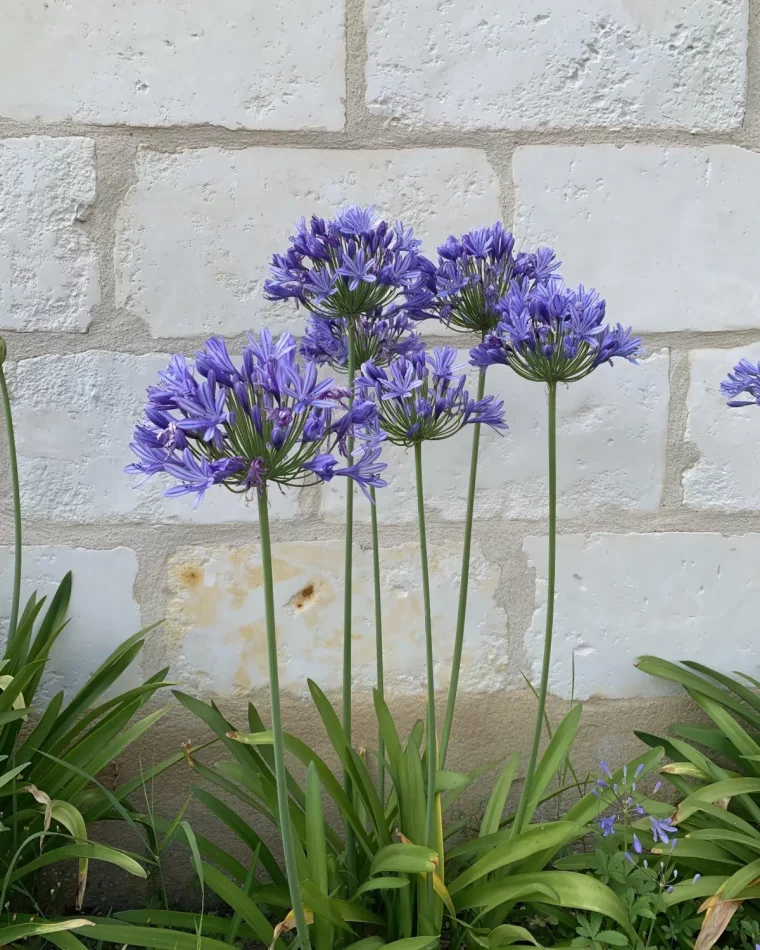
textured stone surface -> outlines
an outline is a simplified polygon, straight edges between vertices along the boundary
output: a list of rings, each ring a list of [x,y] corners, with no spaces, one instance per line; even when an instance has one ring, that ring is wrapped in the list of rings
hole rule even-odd
[[[0,140],[0,328],[22,330],[84,331],[90,323],[90,310],[100,300],[98,266],[95,248],[82,226],[95,200],[95,145],[90,139],[32,136],[25,138]]]
[[[298,331],[303,327],[303,313],[287,302],[267,303],[261,294],[272,252],[285,249],[294,224],[303,215],[331,213],[346,202],[372,204],[392,218],[402,216],[432,248],[449,234],[499,218],[499,185],[484,153],[469,149],[349,151],[257,148],[238,150],[209,148],[170,154],[140,151],[137,164],[137,184],[131,188],[117,222],[116,270],[118,302],[146,319],[154,336],[167,337],[215,332],[236,333],[264,324]]]
[[[227,548],[210,549],[192,548],[180,551],[169,566],[167,622],[177,651],[174,672],[202,691],[225,695],[245,692],[268,683],[261,565],[257,548]],[[286,690],[304,692],[308,676],[326,690],[341,687],[343,610],[343,542],[275,543],[273,555],[281,682]],[[385,644],[385,674],[389,693],[422,693],[425,688],[425,655],[419,549],[413,542],[381,549]],[[487,692],[504,688],[508,663],[505,613],[494,601],[501,572],[474,547],[471,580],[472,599],[461,676],[461,690]],[[434,547],[430,563],[437,678],[442,687],[448,682],[456,613],[461,546],[447,542]],[[375,642],[371,551],[357,547],[354,565],[354,680],[356,689],[371,689],[375,682]]]
[[[99,0],[43,3],[39,0],[15,0],[4,8],[0,47],[0,60],[5,64],[0,77],[0,116],[29,120],[138,125],[214,124],[235,128],[278,129],[307,128],[342,129],[345,66],[343,0],[311,4],[303,0],[251,0],[183,0],[182,4],[127,0],[105,5]],[[308,54],[301,44],[308,26]]]
[[[157,371],[166,366],[169,356],[157,354],[143,356],[97,351],[65,356],[47,356],[22,361],[16,365],[12,385],[22,487],[22,500],[27,518],[82,522],[112,520],[214,523],[220,521],[257,521],[255,506],[247,506],[243,498],[221,489],[209,492],[201,505],[194,511],[192,498],[166,499],[160,494],[165,486],[156,478],[136,489],[135,479],[123,473],[125,466],[133,460],[129,447],[136,421],[140,418],[147,386],[156,382]],[[291,517],[297,510],[297,494],[272,492],[272,517]]]
[[[22,594],[22,606],[34,590],[41,596],[51,596],[67,571],[74,573],[68,624],[53,647],[42,685],[44,694],[49,696],[62,689],[70,696],[84,685],[87,679],[117,646],[141,628],[140,609],[132,594],[137,572],[137,557],[133,551],[125,547],[102,550],[90,550],[61,546],[26,546],[24,550]],[[13,580],[13,549],[4,546],[0,551],[0,593],[2,637],[7,637],[7,623]],[[119,679],[119,688],[137,685],[140,680],[140,660]]]
[[[756,677],[760,672],[756,643],[760,591],[756,583],[756,567],[760,552],[760,534],[729,537],[710,533],[610,534],[560,536],[558,544],[554,647],[550,675],[550,690],[569,699],[572,677],[572,658],[575,654],[575,698],[582,699],[595,695],[614,698],[656,695],[672,691],[670,687],[635,670],[633,663],[638,655],[652,654],[674,661],[694,659],[723,671],[740,670]],[[535,681],[539,676],[545,619],[547,539],[527,537],[523,549],[537,575],[536,609],[525,639],[526,658]]]
[[[665,467],[669,392],[667,351],[658,351],[635,366],[623,361],[602,367],[580,382],[558,390],[558,473],[560,517],[576,517],[605,508],[650,511],[659,507]],[[476,517],[545,518],[547,491],[546,456],[546,405],[542,386],[522,380],[504,367],[489,369],[487,390],[503,400],[510,430],[503,437],[489,430],[482,433],[475,507]],[[462,521],[466,510],[472,431],[467,428],[449,440],[427,443],[422,450],[426,500],[430,513],[447,520]],[[413,452],[391,446],[383,449],[390,470],[383,474],[389,486],[376,493],[380,522],[417,522]],[[334,480],[322,489],[325,514],[338,521],[343,518],[345,486]],[[354,517],[369,521],[369,507],[359,494]],[[461,363],[466,363],[467,351],[460,351]]]
[[[483,0],[470,8],[449,0],[365,0],[365,17],[368,29],[367,104],[372,112],[411,125],[450,125],[462,128],[540,129],[588,126],[611,127],[654,127],[723,130],[738,127],[744,112],[748,16],[746,0],[680,0],[666,4],[649,0],[591,0],[570,4],[565,0],[510,0]]]
[[[691,351],[690,356],[690,384],[688,394],[688,417],[685,439],[699,456],[683,475],[684,502],[688,507],[706,509],[743,510],[760,510],[760,481],[757,476],[760,465],[760,442],[758,438],[758,407],[728,408],[720,390],[720,383],[742,357],[756,363],[760,358],[760,343],[731,350],[706,349]]]
[[[513,165],[517,197],[515,229],[528,246],[544,242],[556,247],[568,281],[596,285],[608,302],[608,318],[646,332],[693,330],[714,331],[760,327],[760,286],[755,249],[760,236],[760,225],[753,209],[760,196],[760,157],[755,152],[731,146],[691,148],[595,145],[580,147],[529,147],[517,149]]]

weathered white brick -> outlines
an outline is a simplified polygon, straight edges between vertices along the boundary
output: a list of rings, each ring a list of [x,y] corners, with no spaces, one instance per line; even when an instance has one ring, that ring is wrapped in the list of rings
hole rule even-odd
[[[26,138],[0,140],[0,329],[24,330],[83,331],[89,326],[91,309],[100,300],[98,264],[94,246],[81,226],[96,198],[95,145],[90,139],[31,136]],[[0,31],[0,48],[5,31]]]
[[[169,566],[167,619],[172,641],[180,644],[174,664],[174,673],[201,691],[220,694],[243,693],[268,683],[261,562],[258,547],[208,549],[192,548],[180,552]],[[273,558],[281,682],[288,691],[305,692],[307,676],[327,690],[341,687],[343,610],[343,545],[342,541],[274,543]],[[389,693],[421,693],[425,687],[425,655],[419,545],[406,543],[381,549],[385,645],[385,674]],[[503,688],[508,664],[505,611],[495,603],[500,571],[473,548],[472,591],[460,685],[464,691],[487,692]],[[430,564],[437,679],[440,688],[447,686],[453,645],[461,551],[458,544],[437,544]],[[368,689],[375,685],[375,648],[373,582],[371,551],[355,546],[353,658],[355,688]]]
[[[760,672],[757,650],[757,617],[760,606],[760,592],[756,583],[756,567],[760,553],[760,534],[729,537],[711,533],[561,535],[558,541],[555,628],[549,690],[566,698],[570,697],[574,654],[575,698],[583,699],[593,695],[615,698],[655,695],[671,692],[673,688],[636,670],[633,665],[638,655],[651,654],[673,661],[693,659],[722,671],[741,670],[756,677]],[[536,609],[525,639],[526,657],[534,682],[539,678],[545,619],[547,538],[526,537],[523,550],[537,574]]]
[[[263,300],[262,287],[273,251],[284,251],[295,222],[303,216],[331,214],[346,202],[372,204],[390,217],[401,217],[429,242],[430,251],[449,234],[500,218],[498,181],[483,152],[469,149],[427,149],[360,151],[258,148],[235,150],[209,148],[169,154],[140,151],[137,163],[137,184],[131,188],[118,218],[116,255],[117,301],[146,319],[154,336],[167,337],[216,332],[231,334],[266,325],[301,331],[304,315],[288,302],[269,303]]]
[[[711,331],[760,327],[760,285],[754,248],[760,238],[760,224],[752,209],[760,197],[760,157],[755,152],[731,146],[692,148],[596,145],[519,148],[513,160],[517,198],[515,230],[528,244],[545,243],[555,246],[568,281],[595,285],[607,300],[609,317],[642,332],[693,330]]]
[[[472,128],[530,129],[588,127],[655,127],[721,130],[738,127],[744,114],[748,17],[747,0],[681,0],[666,4],[644,0],[586,0],[569,8],[565,0],[484,0],[468,7],[450,0],[365,0],[368,33],[367,104],[372,112],[416,127],[430,124]]]
[[[67,571],[74,572],[68,624],[53,647],[42,685],[46,696],[65,688],[67,697],[73,695],[116,647],[141,628],[140,610],[132,594],[138,565],[134,551],[125,547],[103,550],[92,550],[59,546],[26,546],[23,553],[22,606],[34,590],[41,596],[51,596]],[[13,548],[3,547],[0,551],[0,602],[2,606],[2,636],[5,641],[13,580]],[[128,688],[140,682],[139,660],[119,679],[119,687]]]
[[[604,507],[631,510],[657,510],[664,478],[669,395],[667,351],[662,350],[634,365],[618,360],[613,367],[602,366],[584,380],[558,390],[558,476],[560,517],[572,517],[593,513]],[[489,369],[486,390],[504,401],[508,431],[503,437],[486,429],[481,435],[475,515],[481,518],[501,517],[534,519],[546,517],[547,493],[546,403],[543,386],[523,380],[502,366]],[[426,502],[432,515],[457,522],[465,516],[472,436],[470,426],[449,440],[425,443],[422,451]],[[382,453],[390,468],[383,475],[389,485],[376,493],[380,523],[417,521],[413,452],[385,445]],[[338,521],[343,518],[345,485],[335,480],[323,488],[323,506],[327,516]],[[369,508],[359,494],[354,517],[369,520]],[[470,367],[470,394],[474,393],[476,384]],[[460,351],[461,363],[467,362],[467,351]]]
[[[754,362],[760,361],[760,343],[731,350],[710,349],[691,351],[690,356],[690,385],[687,399],[688,417],[685,439],[700,454],[696,460],[683,474],[684,502],[689,507],[703,509],[744,510],[760,509],[760,480],[756,477],[760,464],[760,414],[757,406],[729,409],[720,390],[721,382],[741,358],[747,358]]]
[[[343,0],[329,0],[315,5],[304,0],[215,0],[183,0],[182,4],[135,0],[106,4],[96,0],[44,3],[39,0],[16,0],[5,7],[0,38],[0,115],[17,119],[136,125],[212,124],[235,128],[272,129],[313,128],[342,129],[344,120],[345,71]]]
[[[89,522],[104,520],[213,523],[225,521],[256,522],[256,505],[247,506],[242,497],[218,488],[209,492],[196,510],[191,496],[172,500],[161,497],[166,484],[155,478],[136,489],[136,479],[124,473],[124,467],[134,459],[128,447],[145,402],[145,389],[157,381],[157,372],[166,366],[169,356],[158,354],[141,356],[103,351],[92,351],[66,356],[47,356],[24,360],[16,364],[11,380],[18,445],[23,504],[28,518],[62,521]],[[298,511],[297,492],[281,493],[272,491],[272,518],[292,517]]]

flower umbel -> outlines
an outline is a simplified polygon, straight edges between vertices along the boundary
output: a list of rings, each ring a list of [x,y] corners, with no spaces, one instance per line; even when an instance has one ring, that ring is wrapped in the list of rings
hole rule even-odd
[[[582,379],[600,365],[619,357],[635,363],[643,351],[641,340],[619,325],[612,327],[604,323],[606,305],[594,289],[587,290],[581,285],[576,291],[551,281],[530,287],[513,282],[508,294],[498,304],[501,320],[495,332],[488,334],[482,343],[471,350],[471,363],[482,368],[499,363],[509,366],[523,378],[547,383],[570,382]]]
[[[168,368],[159,375],[159,384],[149,388],[145,422],[137,426],[131,447],[138,459],[126,471],[147,477],[162,472],[178,481],[164,493],[169,497],[195,493],[197,505],[211,486],[219,483],[236,493],[261,491],[266,482],[299,487],[340,476],[353,478],[364,490],[385,485],[379,476],[385,465],[379,461],[379,435],[375,424],[376,408],[363,400],[347,409],[348,390],[337,387],[333,380],[319,380],[314,364],[301,365],[296,358],[296,341],[286,332],[276,343],[266,329],[257,336],[250,335],[239,366],[232,362],[223,339],[211,338],[196,356],[194,367],[181,356],[174,356]],[[359,442],[352,464],[341,467],[333,452],[344,453],[345,439],[351,434]]]
[[[397,356],[407,356],[423,347],[419,334],[413,331],[413,322],[402,310],[388,315],[362,315],[354,320],[355,361],[358,366],[370,360],[377,365],[386,365]],[[301,352],[308,359],[320,365],[327,364],[337,371],[346,372],[348,364],[348,319],[330,319],[310,316],[301,346]]]
[[[457,238],[452,235],[438,249],[438,265],[434,268],[427,267],[427,301],[423,294],[418,294],[413,301],[413,314],[418,317],[436,316],[445,324],[453,329],[464,332],[476,332],[482,335],[495,330],[500,320],[497,304],[508,291],[513,278],[524,282],[526,286],[552,280],[559,263],[554,258],[554,252],[543,248],[535,254],[514,254],[514,238],[499,221],[491,227],[474,230]]]
[[[302,219],[290,241],[290,247],[284,255],[274,255],[271,266],[272,277],[264,283],[265,295],[270,300],[293,299],[318,317],[332,319],[342,319],[374,314],[385,308],[402,309],[408,296],[413,295],[422,278],[422,258],[418,252],[419,242],[399,221],[394,226],[380,219],[372,208],[348,207],[339,212],[335,218],[327,221],[313,216],[308,224]]]
[[[746,359],[742,359],[728,376],[721,384],[721,393],[728,398],[728,406],[733,408],[754,405],[760,405],[760,364],[754,365]],[[743,396],[749,398],[737,398]]]
[[[428,353],[424,347],[411,355],[394,360],[387,371],[368,360],[362,367],[362,374],[357,380],[358,391],[367,399],[374,397],[378,410],[378,425],[392,443],[405,446],[412,446],[423,441],[445,439],[457,432],[467,423],[482,423],[500,432],[507,428],[503,415],[503,403],[490,395],[479,400],[472,400],[465,388],[466,376],[457,374],[460,367],[453,366],[457,351],[452,347],[435,348]]]

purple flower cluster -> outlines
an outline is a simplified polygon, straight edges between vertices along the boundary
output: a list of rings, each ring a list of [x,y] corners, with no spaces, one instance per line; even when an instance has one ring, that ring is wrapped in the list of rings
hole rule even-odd
[[[349,393],[330,379],[319,381],[316,366],[296,361],[296,340],[286,332],[276,342],[265,329],[257,336],[249,335],[249,343],[243,350],[241,366],[233,362],[222,338],[210,338],[191,366],[183,356],[174,356],[166,370],[159,373],[159,384],[149,388],[144,421],[137,426],[131,448],[138,459],[126,471],[148,477],[162,472],[179,482],[166,490],[167,497],[196,494],[196,506],[211,485],[222,484],[233,492],[261,491],[266,483],[301,486],[342,476],[353,478],[364,490],[385,485],[379,474],[386,466],[381,462],[376,407],[369,401],[359,401],[347,409]],[[359,440],[353,463],[342,466],[333,453],[346,454],[346,440],[350,435]]]
[[[721,384],[721,392],[728,400],[728,407],[742,407],[752,405],[760,405],[760,364],[754,365],[746,359],[742,359],[728,376]],[[749,398],[737,398],[744,395]]]
[[[551,282],[559,265],[552,250],[544,248],[530,254],[522,253],[514,254],[514,237],[498,222],[491,227],[473,230],[459,238],[451,236],[438,249],[438,266],[429,271],[427,285],[429,299],[417,298],[418,309],[414,315],[418,317],[435,316],[448,326],[461,332],[476,332],[482,335],[494,331],[500,320],[498,305],[509,289],[511,282],[515,280],[527,286]]]
[[[401,309],[421,291],[424,260],[418,252],[420,242],[399,221],[394,225],[379,219],[373,208],[348,207],[339,212],[332,221],[313,216],[308,224],[303,218],[290,240],[290,247],[284,255],[274,254],[271,267],[272,278],[265,282],[265,296],[271,300],[293,299],[320,318],[339,319],[375,314],[385,308]]]
[[[513,282],[508,293],[497,306],[501,320],[495,332],[487,334],[483,342],[471,350],[471,363],[482,368],[495,364],[506,364],[525,379],[549,383],[578,381],[597,367],[618,357],[634,362],[643,353],[641,340],[619,325],[612,327],[604,323],[606,305],[594,289],[586,290],[582,285],[576,290],[552,280],[526,287],[525,282]]]
[[[490,395],[478,401],[471,399],[465,387],[466,376],[458,374],[459,367],[455,366],[456,350],[450,346],[428,352],[423,348],[406,357],[397,358],[387,370],[370,361],[363,363],[361,376],[357,378],[357,389],[364,399],[373,399],[378,408],[378,425],[393,444],[409,446],[428,440],[441,440],[455,434],[467,423],[481,423],[499,431],[507,429],[503,416],[503,403]]]
[[[402,310],[388,315],[363,315],[354,319],[354,341],[356,366],[370,360],[377,365],[387,365],[396,357],[410,355],[420,349],[423,345],[418,333],[413,331],[414,324]],[[311,316],[301,346],[301,352],[309,360],[321,365],[327,364],[337,371],[346,372],[348,364],[348,319],[327,319]]]

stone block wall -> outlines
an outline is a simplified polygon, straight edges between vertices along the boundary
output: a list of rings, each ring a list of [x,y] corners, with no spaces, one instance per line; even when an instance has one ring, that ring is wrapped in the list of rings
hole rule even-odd
[[[303,329],[301,314],[261,297],[269,255],[284,247],[294,221],[306,213],[328,214],[345,202],[370,203],[414,226],[430,255],[445,236],[501,219],[515,228],[518,245],[555,244],[568,279],[596,286],[607,300],[609,317],[642,332],[649,353],[639,367],[615,365],[560,393],[560,528],[556,650],[550,682],[555,697],[589,699],[584,753],[617,758],[630,748],[630,727],[655,728],[668,720],[675,700],[631,665],[643,651],[760,674],[757,628],[760,600],[760,412],[725,409],[718,382],[741,354],[760,359],[760,0],[353,0],[174,0],[119,0],[14,0],[4,12],[0,43],[0,329],[8,339],[26,522],[26,587],[47,589],[70,567],[76,572],[72,622],[55,658],[55,681],[72,688],[139,624],[166,618],[145,651],[145,671],[171,664],[173,678],[234,710],[267,692],[256,511],[219,490],[194,511],[189,500],[167,501],[154,484],[136,492],[123,471],[145,388],[172,351],[192,354],[208,333],[226,334],[234,352],[248,328]],[[505,398],[509,435],[483,437],[458,740],[461,762],[526,742],[533,707],[521,674],[537,677],[545,593],[545,410],[541,388],[494,370],[488,386]],[[335,691],[340,679],[342,497],[332,486],[272,498],[284,687],[296,729],[308,739],[318,731],[304,695],[306,675]],[[403,715],[420,715],[423,708],[421,598],[410,458],[392,449],[389,485],[379,497],[389,692]],[[465,436],[426,451],[439,683],[445,687],[453,635],[469,442]],[[354,597],[359,731],[366,730],[374,666],[368,508],[359,495]],[[0,592],[9,590],[12,532],[5,440],[0,476]],[[151,740],[159,751],[200,730],[179,715]],[[423,332],[440,342],[452,339],[429,323]]]

